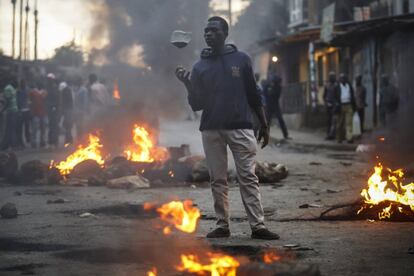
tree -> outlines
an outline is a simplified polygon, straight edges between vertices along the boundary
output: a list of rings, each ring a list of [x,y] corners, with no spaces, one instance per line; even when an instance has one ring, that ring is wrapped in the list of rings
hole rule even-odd
[[[56,49],[55,50],[55,54],[52,59],[52,62],[58,65],[67,66],[79,67],[83,64],[84,60],[83,59],[83,55],[82,51],[79,46],[78,46],[73,42],[71,42]]]

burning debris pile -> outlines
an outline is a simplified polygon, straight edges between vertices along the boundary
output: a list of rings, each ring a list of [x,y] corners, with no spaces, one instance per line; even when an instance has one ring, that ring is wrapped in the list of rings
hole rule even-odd
[[[379,220],[388,219],[395,219],[400,220],[406,218],[414,220],[414,183],[404,184],[404,173],[402,169],[400,169],[393,171],[388,168],[384,169],[383,164],[379,164],[374,168],[374,172],[368,181],[368,189],[363,189],[361,195],[364,199],[364,204],[358,212],[358,216],[366,217],[371,216],[376,214]]]
[[[74,151],[61,161],[56,162],[52,160],[49,165],[43,163],[39,160],[35,160],[24,163],[19,170],[17,158],[13,153],[1,153],[0,158],[0,174],[12,182],[35,185],[58,184],[77,186],[106,186],[110,188],[127,188],[125,189],[171,186],[190,186],[190,183],[200,183],[209,181],[209,174],[205,158],[201,156],[191,156],[189,145],[182,145],[178,147],[161,147],[157,145],[157,140],[153,130],[140,124],[134,124],[131,132],[129,141],[120,142],[114,158],[110,157],[114,151],[105,146],[106,139],[98,132],[90,133],[84,144],[79,144]],[[256,171],[262,183],[274,183],[288,176],[288,169],[284,166],[279,164],[258,163]],[[236,179],[233,175],[229,174],[230,182]]]
[[[407,183],[403,169],[393,170],[385,167],[380,163],[374,167],[374,171],[367,181],[368,187],[362,190],[360,199],[353,203],[336,205],[323,212],[320,218],[330,220],[359,219],[375,220],[398,221],[414,221],[414,183]]]
[[[201,215],[200,211],[194,206],[192,200],[174,201],[160,205],[147,203],[143,207],[148,211],[156,210],[162,223],[156,226],[160,231],[159,238],[166,239],[172,239],[172,228],[178,231],[175,235],[185,235],[182,238],[187,240],[191,245],[192,250],[185,249],[181,250],[164,251],[173,262],[167,266],[162,264],[151,267],[147,272],[147,276],[163,275],[163,272],[168,272],[168,276],[174,271],[178,273],[183,273],[178,275],[233,276],[239,275],[252,275],[252,272],[261,275],[320,275],[318,268],[313,265],[306,265],[302,266],[292,262],[294,258],[292,255],[272,249],[263,250],[256,256],[252,259],[245,256],[233,256],[220,250],[214,250],[211,246],[204,243],[200,240],[195,239],[191,240],[197,228],[198,221]]]

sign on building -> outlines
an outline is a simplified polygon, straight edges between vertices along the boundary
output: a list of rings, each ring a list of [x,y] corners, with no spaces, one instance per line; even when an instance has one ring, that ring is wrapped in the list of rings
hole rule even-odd
[[[335,17],[335,9],[336,5],[337,4],[333,3],[332,4],[325,8],[323,11],[322,27],[321,32],[321,40],[327,43],[328,43],[332,40],[333,36]]]

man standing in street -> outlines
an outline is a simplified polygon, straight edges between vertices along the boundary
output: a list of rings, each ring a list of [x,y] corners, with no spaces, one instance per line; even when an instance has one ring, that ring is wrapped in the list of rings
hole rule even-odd
[[[345,74],[341,74],[340,77],[339,90],[338,88],[337,94],[336,101],[339,107],[339,114],[337,124],[337,140],[341,144],[345,137],[348,143],[353,143],[353,134],[352,130],[353,124],[353,114],[355,107],[354,93],[352,86],[349,82],[347,77]]]
[[[355,100],[356,108],[359,116],[361,129],[361,135],[364,131],[365,113],[365,109],[367,105],[366,100],[366,88],[363,86],[362,81],[362,77],[360,74],[356,79]]]
[[[335,72],[330,72],[329,75],[329,79],[327,84],[325,85],[323,97],[327,114],[327,133],[326,140],[334,140],[336,135],[336,132],[335,109],[338,108],[336,100],[336,95],[339,88],[336,80],[336,76]]]
[[[201,58],[194,66],[190,77],[190,73],[181,67],[177,68],[176,73],[178,79],[185,84],[188,94],[188,101],[194,111],[203,110],[200,126],[203,144],[209,170],[215,210],[217,218],[217,228],[208,234],[206,238],[225,238],[230,236],[229,223],[229,205],[227,175],[227,145],[232,152],[236,166],[242,199],[252,231],[251,238],[270,240],[279,239],[278,235],[269,231],[264,224],[264,214],[261,202],[258,179],[255,173],[256,141],[252,128],[252,108],[258,116],[261,124],[258,137],[259,141],[263,139],[263,147],[267,146],[269,139],[269,130],[261,97],[256,85],[250,59],[245,53],[238,51],[234,45],[226,45],[225,41],[228,35],[228,23],[223,18],[215,16],[210,18],[204,31],[204,37],[208,47],[201,52]]]

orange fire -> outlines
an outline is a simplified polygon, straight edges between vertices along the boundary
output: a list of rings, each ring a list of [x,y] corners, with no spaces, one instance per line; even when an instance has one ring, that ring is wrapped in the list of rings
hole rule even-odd
[[[209,264],[202,264],[196,255],[184,255],[186,254],[181,255],[181,264],[175,268],[182,272],[196,273],[199,275],[224,276],[236,276],[237,268],[241,265],[237,260],[230,256],[218,254],[209,253]]]
[[[133,133],[133,137],[134,145],[124,152],[128,160],[136,162],[148,162],[148,163],[156,161],[160,161],[168,159],[169,155],[167,149],[160,147],[154,147],[154,143],[152,138],[147,130],[143,126],[134,125]]]
[[[116,100],[120,100],[121,99],[119,89],[118,82],[116,79],[114,82],[113,94],[113,98]]]
[[[400,169],[393,171],[388,168],[384,169],[381,163],[374,167],[375,171],[368,180],[368,189],[363,189],[361,195],[364,199],[365,203],[369,205],[377,205],[386,201],[390,202],[389,206],[380,211],[378,215],[379,219],[383,219],[390,218],[392,214],[392,208],[393,204],[398,205],[404,205],[410,207],[413,212],[414,210],[414,183],[407,184],[403,184],[404,178],[404,173],[402,169]],[[382,175],[385,171],[387,175],[385,180]],[[358,212],[358,214],[366,208],[362,207]],[[403,209],[398,208],[399,212]]]
[[[153,268],[149,271],[147,272],[147,276],[157,276],[157,270],[155,267]]]
[[[165,204],[158,208],[157,209],[158,213],[160,213],[161,219],[173,225],[177,229],[183,232],[187,233],[191,233],[195,232],[197,225],[198,220],[201,215],[199,210],[193,206],[193,202],[191,200],[187,200],[183,202],[177,201],[173,201]],[[168,226],[163,229],[164,234],[168,234],[172,231]]]
[[[276,252],[272,251],[268,251],[270,252],[265,252],[264,257],[263,255],[263,259],[264,263],[269,264],[276,262],[281,260],[281,256],[277,255]]]
[[[100,143],[100,139],[97,135],[89,134],[88,139],[89,137],[89,142],[88,146],[84,147],[83,145],[79,145],[77,150],[69,156],[67,157],[65,161],[61,161],[61,162],[55,165],[53,160],[50,165],[56,167],[60,171],[61,175],[65,176],[69,174],[75,166],[83,161],[88,160],[95,160],[99,165],[103,166],[105,162],[103,158],[100,150],[103,146]]]

